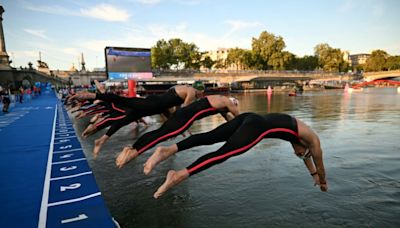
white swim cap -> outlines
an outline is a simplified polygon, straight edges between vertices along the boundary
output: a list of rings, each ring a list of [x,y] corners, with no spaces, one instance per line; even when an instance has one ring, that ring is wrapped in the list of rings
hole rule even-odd
[[[229,97],[229,98],[234,105],[237,106],[238,106],[239,102],[238,99],[237,99],[233,97]]]

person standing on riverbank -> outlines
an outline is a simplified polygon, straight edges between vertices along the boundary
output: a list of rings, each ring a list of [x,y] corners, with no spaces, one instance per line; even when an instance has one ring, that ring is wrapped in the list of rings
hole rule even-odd
[[[220,142],[227,142],[216,151],[203,155],[193,163],[184,169],[177,171],[171,169],[168,173],[165,181],[154,194],[154,198],[158,198],[171,188],[177,185],[191,176],[223,162],[232,157],[240,155],[249,150],[260,142],[263,138],[276,138],[291,142],[295,155],[302,159],[311,176],[314,178],[314,184],[320,186],[321,191],[327,191],[328,189],[319,137],[314,131],[301,121],[287,114],[275,113],[271,113],[263,116],[253,113],[243,113],[232,120],[221,125],[215,129],[205,133],[193,135],[186,139],[176,144],[166,147],[158,147],[155,152],[147,161],[144,166],[144,173],[149,174],[155,165],[171,156],[179,151],[185,150],[200,145],[209,145]]]
[[[3,110],[2,108],[3,113],[8,113],[10,102],[11,104],[10,97],[10,93],[8,89],[3,88],[0,86],[1,87],[0,90],[0,100],[2,101],[3,105]]]
[[[23,102],[24,98],[23,100],[24,94],[24,90],[23,86],[20,86],[18,91],[19,97],[19,103],[23,103]]]

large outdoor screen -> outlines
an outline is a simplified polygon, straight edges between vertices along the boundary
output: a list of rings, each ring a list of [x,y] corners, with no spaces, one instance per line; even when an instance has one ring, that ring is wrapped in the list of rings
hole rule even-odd
[[[144,48],[137,48],[115,47],[105,47],[106,68],[108,79],[137,79],[152,78],[151,61],[151,50]]]

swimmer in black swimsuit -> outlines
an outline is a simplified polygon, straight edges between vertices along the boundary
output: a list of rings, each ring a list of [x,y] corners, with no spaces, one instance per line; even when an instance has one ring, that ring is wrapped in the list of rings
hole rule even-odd
[[[113,105],[117,105],[123,108],[125,110],[122,115],[121,112],[112,112],[114,115],[101,122],[97,125],[92,125],[83,133],[89,132],[93,132],[111,125],[111,127],[105,135],[95,140],[95,145],[93,151],[95,157],[97,156],[102,146],[115,132],[124,126],[134,121],[140,121],[143,117],[158,114],[163,114],[167,116],[170,114],[165,111],[176,106],[184,107],[203,95],[203,92],[187,85],[178,85],[173,87],[172,87],[165,93],[161,95],[151,95],[145,98],[131,98],[123,97],[113,94],[103,94],[104,90],[99,89],[101,93],[93,94],[95,93],[82,92],[75,95],[73,99],[83,100],[84,99],[97,99]]]
[[[327,191],[327,186],[319,138],[316,133],[301,121],[291,116],[285,114],[273,113],[263,116],[253,113],[243,113],[232,120],[221,125],[212,131],[200,134],[193,135],[182,141],[169,147],[159,147],[153,155],[148,160],[145,164],[144,169],[145,174],[150,173],[154,166],[179,151],[185,150],[192,147],[202,145],[209,145],[220,142],[227,142],[216,151],[202,156],[193,163],[184,169],[178,171],[170,170],[167,175],[166,181],[158,189],[154,195],[155,199],[159,197],[169,189],[191,176],[205,170],[230,158],[244,153],[249,150],[264,138],[276,138],[285,140],[291,143],[297,156],[302,159],[314,180],[316,185],[320,186],[321,191]]]
[[[69,99],[74,100],[76,99],[81,100],[92,99],[96,99],[111,103],[114,103],[120,106],[134,109],[143,113],[144,116],[148,116],[162,113],[166,110],[172,107],[179,106],[186,106],[192,102],[196,99],[203,96],[203,92],[192,87],[187,85],[178,85],[169,89],[166,93],[159,95],[150,95],[145,98],[137,97],[130,98],[126,97],[122,97],[114,94],[108,93],[99,93],[81,92],[76,94]]]
[[[83,131],[82,136],[85,138],[91,135],[100,130],[113,125],[114,124],[119,121],[123,121],[126,125],[134,121],[136,116],[132,115],[132,110],[128,108],[119,107],[113,103],[107,103],[100,106],[96,109],[92,109],[87,111],[83,116],[89,116],[97,114],[101,114],[100,118],[97,118],[93,121],[92,119],[89,123],[88,127]],[[110,134],[110,136],[118,130],[119,128]],[[128,119],[133,119],[129,122]]]
[[[190,127],[193,123],[195,121],[214,114],[220,114],[228,121],[239,115],[238,105],[238,101],[234,98],[218,95],[211,95],[198,100],[185,107],[179,109],[158,129],[147,133],[143,135],[134,143],[132,147],[125,147],[116,159],[116,165],[120,168],[128,162],[147,150],[159,143],[176,136],[182,133]]]

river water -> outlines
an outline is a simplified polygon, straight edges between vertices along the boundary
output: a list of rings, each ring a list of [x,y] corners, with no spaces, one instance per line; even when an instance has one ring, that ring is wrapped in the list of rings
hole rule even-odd
[[[302,96],[290,97],[285,94],[273,94],[270,98],[265,94],[234,94],[240,101],[240,110],[259,113],[284,112],[296,116],[313,128],[320,135],[329,187],[329,192],[321,192],[318,187],[314,187],[312,179],[300,160],[295,157],[289,143],[276,139],[265,139],[245,154],[230,159],[223,163],[191,177],[165,194],[162,198],[156,200],[151,196],[163,182],[168,169],[180,169],[186,167],[203,154],[214,151],[223,144],[218,144],[193,148],[180,153],[157,166],[150,176],[143,175],[143,164],[154,150],[149,150],[120,170],[115,167],[114,162],[117,155],[125,145],[132,144],[136,138],[145,132],[160,127],[159,122],[154,122],[147,129],[140,127],[138,131],[133,131],[131,126],[125,127],[115,134],[103,148],[98,158],[94,160],[91,154],[94,139],[101,136],[104,131],[98,133],[81,142],[95,175],[97,182],[112,216],[120,223],[121,227],[298,227],[400,227],[400,95],[395,88],[369,88],[361,92],[345,93],[340,90],[329,90],[318,92],[306,92]],[[196,122],[191,129],[192,133],[208,131],[224,122],[221,116],[211,116]],[[74,124],[79,134],[87,121],[79,121]],[[180,136],[173,140],[161,144],[167,145],[184,138]]]

